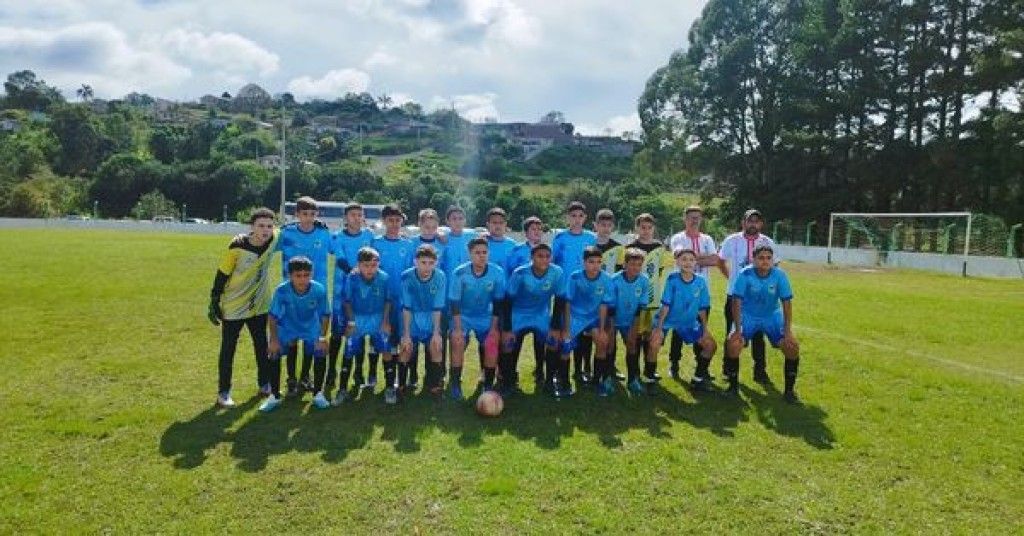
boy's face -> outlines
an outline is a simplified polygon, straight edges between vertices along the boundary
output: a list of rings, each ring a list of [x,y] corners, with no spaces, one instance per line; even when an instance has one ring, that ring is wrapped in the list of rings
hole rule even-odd
[[[585,259],[584,264],[584,268],[586,275],[590,278],[596,277],[602,269],[602,258],[597,256],[592,256]]]
[[[312,272],[307,270],[297,270],[289,273],[289,279],[294,289],[300,292],[304,292],[309,288],[312,276]]]
[[[528,242],[533,243],[537,243],[541,240],[543,233],[541,225],[535,224],[531,224],[527,229],[525,235]]]
[[[257,218],[251,225],[251,231],[254,236],[260,240],[263,241],[269,240],[272,236],[274,228],[274,221],[270,218]]]
[[[614,224],[613,220],[599,220],[594,223],[594,228],[597,235],[603,238],[609,237],[613,230]]]
[[[482,245],[475,245],[470,252],[471,261],[475,267],[480,268],[485,267],[488,261],[489,252],[487,247]]]
[[[495,237],[503,237],[506,231],[506,226],[507,222],[505,218],[497,215],[492,215],[487,222],[488,233]]]
[[[385,229],[387,233],[392,234],[396,234],[400,232],[403,219],[401,216],[395,215],[390,215],[384,218]]]
[[[449,214],[446,220],[449,227],[453,232],[457,233],[461,233],[464,228],[466,219],[464,213],[456,211]]]
[[[641,272],[643,268],[643,258],[636,257],[638,258],[631,258],[626,261],[625,268],[625,272],[627,276],[631,279],[636,278]]]
[[[549,266],[551,262],[551,252],[545,249],[541,249],[533,253],[531,258],[534,266],[542,271],[546,270]]]
[[[763,272],[768,271],[772,266],[773,262],[773,253],[766,251],[762,251],[756,256],[754,260],[757,271]]]
[[[694,232],[699,230],[702,220],[702,215],[700,212],[692,211],[684,215],[684,223],[688,231]]]
[[[315,209],[305,209],[297,211],[297,218],[299,222],[303,227],[307,227],[312,226],[319,212]]]
[[[655,226],[650,222],[644,221],[637,224],[636,230],[639,240],[646,242],[653,240],[655,230]]]
[[[363,227],[364,217],[364,212],[360,209],[353,209],[346,212],[345,217],[347,227],[351,229],[360,229]]]
[[[437,234],[439,223],[437,219],[432,217],[427,217],[419,220],[419,224],[421,235],[430,238]]]
[[[372,279],[377,273],[379,269],[379,258],[374,258],[370,260],[359,261],[357,265],[358,266],[358,270],[361,276],[366,279]]]
[[[416,258],[415,264],[418,275],[422,278],[427,278],[432,273],[437,262],[435,258],[425,255]]]
[[[696,257],[691,253],[683,253],[676,258],[676,264],[682,272],[689,274],[694,272],[696,265]]]
[[[566,218],[569,228],[575,231],[580,231],[585,223],[586,215],[584,211],[576,209],[568,212]]]

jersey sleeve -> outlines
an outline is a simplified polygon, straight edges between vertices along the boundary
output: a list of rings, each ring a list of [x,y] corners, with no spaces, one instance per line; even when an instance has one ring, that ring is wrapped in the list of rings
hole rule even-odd
[[[674,288],[678,283],[678,277],[673,277],[668,280],[662,293],[661,300],[661,305],[672,306],[672,297],[675,293]]]
[[[646,308],[649,304],[652,293],[650,281],[646,276],[641,275],[638,283],[641,287],[641,293],[638,299],[638,305],[642,308]]]
[[[410,309],[413,302],[413,298],[408,279],[403,276],[400,280],[400,294],[399,298],[405,309]]]
[[[554,236],[551,244],[552,250],[552,263],[561,266],[563,262],[564,235],[564,231]]]
[[[506,289],[506,296],[509,298],[514,298],[519,292],[521,285],[521,272],[518,270],[514,271],[509,279],[508,285]]]
[[[328,317],[332,315],[331,307],[331,303],[328,298],[328,294],[326,288],[321,287],[322,291],[319,293],[318,302],[318,306],[319,312],[321,317]]]
[[[556,296],[564,297],[566,299],[570,301],[574,299],[575,293],[575,287],[577,280],[575,274],[565,277],[564,283],[564,288],[560,294],[556,292]],[[557,288],[562,287],[563,285],[559,285]]]
[[[235,248],[229,247],[228,249],[222,257],[217,269],[222,273],[229,275],[233,273],[236,266],[237,265],[238,255],[240,248]]]
[[[492,300],[496,301],[506,299],[507,291],[506,277],[504,271],[498,273],[495,279],[494,290],[493,289]]]
[[[286,309],[282,293],[275,289],[272,299],[269,311],[269,315],[279,322],[284,317]]]
[[[439,278],[440,288],[441,290],[435,293],[433,297],[433,311],[440,311],[444,309],[446,304],[446,294],[445,289],[447,288],[446,277],[443,271],[436,269],[433,277]]]
[[[789,301],[793,299],[793,294],[790,282],[788,276],[785,272],[779,271],[779,298],[783,301]]]
[[[700,281],[701,286],[699,300],[699,308],[706,311],[710,310],[711,303],[710,302],[710,293],[708,285],[705,279],[700,277],[696,278]]]
[[[720,259],[728,261],[729,259],[728,253],[728,249],[732,243],[728,237],[723,240],[718,250],[718,255]]]
[[[556,275],[557,280],[554,288],[556,289],[555,296],[557,298],[563,298],[569,300],[569,297],[567,293],[571,278],[567,276],[563,270],[559,268]]]
[[[616,297],[615,286],[613,281],[609,276],[605,282],[605,292],[603,298],[602,303],[610,308],[614,307],[616,303]]]
[[[735,279],[728,291],[729,296],[742,301],[746,288],[746,278],[741,272]]]
[[[450,303],[457,304],[461,304],[462,296],[462,287],[460,274],[453,272],[450,283],[448,286],[448,293],[447,298]]]

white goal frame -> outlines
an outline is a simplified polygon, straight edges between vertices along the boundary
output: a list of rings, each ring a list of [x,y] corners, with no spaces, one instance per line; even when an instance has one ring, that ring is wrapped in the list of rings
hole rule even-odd
[[[836,212],[830,213],[827,253],[827,260],[828,264],[832,264],[832,259],[834,224],[836,218],[855,217],[873,217],[896,218],[904,217],[911,218],[940,218],[961,217],[966,219],[966,233],[964,247],[962,269],[963,276],[967,277],[967,267],[970,250],[970,244],[972,221],[972,212],[964,211],[966,212],[940,212],[918,213],[872,213]]]

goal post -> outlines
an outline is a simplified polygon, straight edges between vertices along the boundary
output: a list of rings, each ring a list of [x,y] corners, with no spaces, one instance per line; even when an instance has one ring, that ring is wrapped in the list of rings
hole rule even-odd
[[[961,273],[966,276],[968,258],[972,253],[973,214],[964,212],[901,213],[870,213],[836,212],[830,214],[828,236],[827,261],[830,265],[838,262],[840,256],[845,263],[857,264],[857,259],[863,260],[865,252],[874,251],[876,262],[880,263],[892,254],[913,253],[928,253],[961,259]]]

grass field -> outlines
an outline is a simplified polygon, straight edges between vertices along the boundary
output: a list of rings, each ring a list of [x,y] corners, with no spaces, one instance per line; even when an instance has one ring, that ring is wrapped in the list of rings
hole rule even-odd
[[[702,531],[760,533],[1020,533],[1024,503],[1024,282],[966,279],[915,272],[837,270],[792,263],[795,317],[804,352],[799,385],[804,407],[785,406],[777,391],[752,383],[749,356],[744,355],[742,401],[693,395],[672,380],[655,396],[598,398],[589,391],[563,402],[532,395],[508,401],[503,416],[484,421],[466,404],[420,398],[386,408],[379,391],[340,408],[315,413],[307,403],[289,403],[271,416],[256,413],[254,370],[248,338],[243,337],[235,371],[237,410],[214,410],[218,331],[205,320],[208,286],[227,237],[92,231],[0,230],[0,295],[5,373],[0,379],[0,533],[124,532],[487,533],[674,533]],[[714,277],[715,336],[721,336],[721,277]],[[769,371],[781,385],[781,357],[772,352]],[[464,384],[470,390],[477,373],[469,370]]]

